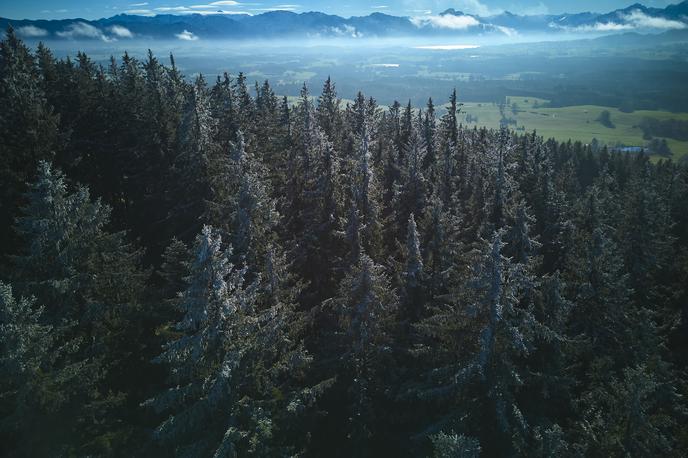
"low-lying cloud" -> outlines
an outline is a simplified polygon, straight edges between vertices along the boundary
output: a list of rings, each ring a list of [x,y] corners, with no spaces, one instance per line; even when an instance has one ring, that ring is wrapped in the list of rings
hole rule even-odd
[[[639,10],[635,10],[625,17],[626,21],[632,23],[638,28],[670,29],[684,29],[688,26],[685,22],[658,17],[649,16],[641,11]]]
[[[412,23],[418,27],[422,27],[429,26],[435,28],[458,30],[462,30],[479,25],[480,25],[480,22],[472,16],[464,15],[455,15],[447,14],[445,15],[439,15],[419,16],[411,18]]]
[[[612,32],[627,31],[639,29],[672,30],[686,29],[688,26],[685,22],[660,17],[650,16],[640,10],[632,10],[629,14],[623,15],[619,15],[619,21],[603,22],[594,23],[596,24],[573,27],[562,26],[557,24],[550,24],[550,28],[557,28],[572,32]]]
[[[113,25],[115,26],[110,27],[109,30],[112,34],[120,38],[132,38],[135,36],[134,35],[130,30],[125,27],[117,25]]]
[[[17,28],[17,33],[20,35],[28,38],[43,37],[47,36],[50,33],[46,30],[32,25],[27,25],[29,26],[24,26]]]
[[[134,38],[134,33],[124,26],[116,25],[111,26],[104,30],[102,30],[90,24],[82,22],[75,22],[68,25],[64,30],[56,32],[56,35],[62,38],[75,39],[85,38],[88,39],[98,39],[107,42],[117,41],[118,38]]]
[[[175,34],[175,38],[176,37],[181,40],[188,41],[195,41],[199,39],[200,38],[188,30],[184,30],[184,31],[178,34]]]
[[[341,27],[330,27],[329,30],[332,34],[343,37],[362,38],[363,34],[358,31],[355,27],[346,24]]]
[[[62,38],[70,38],[74,39],[79,38],[92,38],[99,39],[106,42],[112,41],[112,39],[104,34],[103,31],[92,25],[82,22],[75,22],[67,26],[65,30],[56,32],[57,35]]]

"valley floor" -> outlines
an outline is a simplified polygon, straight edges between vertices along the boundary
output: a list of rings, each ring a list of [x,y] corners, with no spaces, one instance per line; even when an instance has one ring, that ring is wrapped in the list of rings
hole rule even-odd
[[[556,108],[542,108],[549,101],[540,99],[523,97],[507,97],[503,110],[506,118],[515,120],[516,124],[509,125],[514,129],[522,129],[528,132],[535,130],[542,136],[564,142],[570,140],[590,144],[594,138],[601,144],[611,147],[628,146],[644,146],[649,142],[643,139],[643,132],[639,125],[644,118],[654,118],[660,120],[688,120],[688,113],[673,113],[666,111],[637,111],[630,113],[624,113],[615,108],[591,105]],[[467,102],[462,108],[465,123],[467,115],[472,119],[470,124],[492,128],[499,127],[502,116],[499,105],[492,103],[473,103]],[[674,154],[670,157],[677,162],[688,155],[688,142],[666,138],[669,147]],[[601,111],[609,111],[614,128],[605,127],[597,121]]]

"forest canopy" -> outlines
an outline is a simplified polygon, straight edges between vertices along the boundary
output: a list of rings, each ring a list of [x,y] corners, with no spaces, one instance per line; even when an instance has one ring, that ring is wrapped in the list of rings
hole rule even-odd
[[[171,57],[165,65],[152,52],[141,61],[126,54],[101,67],[83,53],[57,60],[45,45],[30,50],[9,28],[0,45],[0,433],[5,456],[369,457],[378,456],[476,457],[481,456],[684,456],[688,451],[686,366],[688,338],[688,167],[665,160],[654,162],[643,154],[623,154],[576,143],[559,143],[531,134],[463,126],[458,93],[449,94],[447,108],[395,104],[383,107],[362,92],[350,103],[342,102],[330,78],[314,96],[305,85],[297,102],[278,96],[268,82],[250,84],[245,74],[186,78]]]

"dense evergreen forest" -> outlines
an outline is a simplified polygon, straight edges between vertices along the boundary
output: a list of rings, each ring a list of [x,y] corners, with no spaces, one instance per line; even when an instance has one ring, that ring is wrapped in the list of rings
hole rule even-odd
[[[276,96],[268,82],[250,89],[245,75],[187,79],[173,63],[163,64],[152,54],[140,61],[126,54],[103,69],[83,54],[58,61],[44,45],[29,50],[9,28],[0,46],[0,454],[11,457],[129,456],[268,457],[686,456],[688,452],[688,293],[688,167],[539,137],[461,126],[456,92],[450,95],[448,108],[379,105],[363,94],[344,106],[329,79],[315,98],[305,86],[296,104]]]

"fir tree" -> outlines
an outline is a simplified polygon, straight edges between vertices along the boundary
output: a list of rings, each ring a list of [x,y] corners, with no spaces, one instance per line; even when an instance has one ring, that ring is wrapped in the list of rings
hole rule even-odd
[[[9,253],[17,243],[15,235],[11,230],[12,220],[16,214],[26,182],[32,177],[39,161],[49,159],[58,146],[58,129],[59,117],[54,114],[52,107],[48,104],[41,79],[29,50],[16,35],[13,28],[9,26],[4,39],[0,43],[0,103],[4,108],[0,114],[0,179],[3,184],[0,196],[0,238],[3,253]]]
[[[45,323],[51,325],[57,338],[51,351],[59,354],[61,348],[70,348],[56,360],[53,370],[70,370],[74,386],[55,390],[51,395],[56,406],[42,413],[47,423],[59,418],[61,439],[54,439],[66,452],[83,446],[91,450],[106,449],[127,439],[127,431],[118,426],[117,410],[123,399],[122,392],[137,393],[130,387],[134,380],[127,375],[131,369],[141,363],[137,339],[143,330],[135,323],[146,275],[138,266],[141,253],[133,249],[126,241],[123,233],[110,233],[106,231],[110,210],[99,201],[92,201],[87,188],[81,187],[69,194],[64,176],[42,161],[39,167],[37,180],[26,195],[27,204],[16,226],[25,243],[23,252],[15,258],[16,287],[26,295],[33,294],[40,302],[48,304],[42,316]],[[98,419],[85,428],[79,425],[87,418]]]
[[[169,417],[155,430],[155,437],[171,452],[177,455],[213,454],[217,456],[250,455],[263,456],[267,453],[275,453],[289,444],[275,444],[276,429],[275,417],[287,404],[304,405],[299,393],[283,392],[284,400],[273,400],[274,390],[285,390],[285,374],[295,377],[309,362],[307,355],[284,336],[291,321],[279,312],[283,306],[264,310],[257,309],[257,284],[245,285],[244,278],[247,269],[236,269],[230,262],[231,248],[223,249],[221,238],[216,231],[207,225],[195,241],[195,255],[186,289],[178,302],[184,316],[175,327],[180,336],[167,344],[164,351],[155,361],[169,365],[172,387],[147,403],[160,412],[169,412]]]
[[[317,115],[319,124],[329,141],[334,142],[339,132],[340,125],[339,114],[339,109],[340,101],[337,96],[335,85],[329,76],[324,84],[322,93],[318,100]]]
[[[340,364],[338,383],[346,383],[347,408],[347,450],[356,456],[368,456],[371,452],[371,442],[375,436],[376,428],[383,413],[379,407],[385,388],[385,369],[389,364],[391,353],[390,349],[391,341],[390,322],[397,307],[398,299],[391,289],[389,281],[381,266],[375,264],[364,252],[354,267],[341,282],[338,294],[330,303],[339,318],[341,343]]]
[[[422,127],[423,138],[427,151],[423,163],[423,169],[426,170],[436,161],[436,116],[434,104],[431,97],[428,101],[425,115],[423,120]]]
[[[426,149],[422,139],[416,129],[413,129],[411,133],[407,144],[405,148],[405,157],[408,165],[402,171],[399,193],[396,198],[396,208],[395,223],[398,228],[397,237],[403,240],[402,235],[405,229],[405,224],[411,214],[422,214],[426,204],[426,197],[427,191],[425,178],[423,174],[422,165],[426,153]]]
[[[3,419],[0,423],[0,430],[6,451],[22,452],[27,455],[42,453],[40,445],[46,438],[36,441],[32,435],[31,428],[40,422],[40,412],[59,404],[61,400],[53,398],[51,391],[66,391],[69,383],[74,382],[74,368],[67,367],[62,370],[53,371],[52,366],[56,358],[50,354],[54,349],[53,342],[52,327],[43,323],[41,317],[44,309],[36,306],[34,298],[15,298],[10,285],[0,282],[0,366],[4,375],[0,387],[0,407]],[[69,347],[61,350],[69,352]]]
[[[537,326],[530,310],[518,306],[521,287],[517,269],[502,255],[503,245],[501,233],[495,233],[494,238],[477,253],[472,275],[468,283],[457,294],[454,304],[436,307],[434,314],[419,324],[419,329],[442,352],[432,363],[433,367],[422,384],[413,390],[430,402],[444,402],[443,414],[427,427],[428,433],[449,423],[461,428],[468,433],[487,438],[502,437],[499,443],[485,443],[489,453],[513,453],[525,444],[528,426],[518,402],[517,393],[523,383],[517,360],[529,354],[532,347],[532,336]],[[461,411],[447,409],[446,401],[462,405]]]
[[[209,176],[210,166],[218,155],[218,145],[214,143],[217,132],[217,122],[213,117],[205,79],[200,75],[187,93],[184,102],[183,114],[178,131],[179,154],[175,157],[171,177],[175,186],[169,191],[172,207],[168,217],[180,225],[174,228],[173,234],[187,242],[199,230],[200,220],[205,208],[205,203],[210,197],[211,180]]]
[[[380,228],[379,190],[376,175],[371,163],[370,139],[366,120],[363,125],[353,165],[351,188],[351,194],[361,217],[361,224],[362,242],[367,252],[377,256],[380,248],[381,226]]]
[[[408,225],[405,254],[406,258],[402,281],[404,286],[403,291],[404,315],[412,321],[417,321],[422,315],[425,304],[424,291],[425,282],[423,264],[423,260],[420,248],[420,243],[418,231],[415,220],[414,215],[411,214],[408,221]]]

